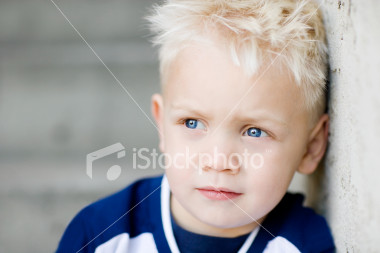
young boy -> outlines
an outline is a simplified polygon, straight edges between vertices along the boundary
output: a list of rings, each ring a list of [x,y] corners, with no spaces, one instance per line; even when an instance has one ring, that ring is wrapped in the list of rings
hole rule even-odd
[[[154,13],[148,18],[156,35],[154,43],[160,46],[162,94],[155,94],[152,98],[152,111],[159,130],[161,151],[165,153],[165,175],[161,177],[139,180],[120,192],[97,202],[85,208],[75,217],[66,230],[56,252],[334,252],[334,243],[326,221],[311,210],[302,206],[303,196],[286,192],[295,172],[310,174],[316,169],[326,149],[328,132],[328,117],[325,113],[325,88],[327,68],[325,36],[318,6],[308,1],[284,0],[169,0],[154,8]]]

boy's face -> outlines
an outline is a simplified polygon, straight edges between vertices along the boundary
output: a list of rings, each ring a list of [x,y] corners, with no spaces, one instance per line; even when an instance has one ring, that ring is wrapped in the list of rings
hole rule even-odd
[[[243,69],[234,65],[228,54],[216,46],[194,45],[183,50],[172,64],[164,86],[163,97],[157,94],[152,97],[152,110],[161,132],[160,141],[160,148],[166,155],[166,174],[172,191],[171,208],[174,217],[181,226],[193,232],[219,236],[236,236],[251,231],[278,203],[285,193],[296,170],[309,173],[314,170],[324,152],[327,135],[327,116],[323,116],[315,129],[310,128],[309,117],[302,107],[300,91],[293,82],[288,72],[265,66],[252,78],[245,75]],[[319,155],[309,156],[310,149],[319,149]],[[319,137],[320,146],[316,145],[314,140],[315,136]]]

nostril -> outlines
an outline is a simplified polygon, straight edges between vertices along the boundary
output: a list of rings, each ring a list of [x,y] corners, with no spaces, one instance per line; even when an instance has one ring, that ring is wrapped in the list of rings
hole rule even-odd
[[[204,167],[208,166],[206,167],[212,167],[213,163],[213,159],[211,155],[208,153],[199,153],[198,155],[198,159],[200,166]]]

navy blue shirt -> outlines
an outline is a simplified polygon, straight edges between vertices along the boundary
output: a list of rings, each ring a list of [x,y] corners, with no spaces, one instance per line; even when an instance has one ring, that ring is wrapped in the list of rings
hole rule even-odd
[[[198,250],[192,247],[199,242],[202,248],[219,242],[217,238],[194,235],[187,237],[186,232],[178,228],[175,223],[172,224],[170,214],[170,188],[166,177],[158,177],[138,180],[119,192],[98,201],[86,207],[78,213],[68,226],[58,246],[57,252],[61,253],[80,252],[140,253],[169,252],[180,252],[179,248],[184,250]],[[291,194],[287,193],[276,207],[269,213],[259,229],[255,230],[257,234],[251,233],[243,245],[243,252],[252,253],[264,252],[269,253],[296,252],[313,252],[317,253],[324,252],[334,252],[334,242],[327,224],[324,218],[316,214],[313,210],[302,205],[303,196],[299,194]],[[231,239],[232,251],[234,253],[245,237]],[[193,246],[186,243],[185,237],[195,241]],[[177,244],[175,236],[177,237],[179,244]],[[207,243],[205,238],[211,239]],[[223,238],[222,241],[230,241]]]

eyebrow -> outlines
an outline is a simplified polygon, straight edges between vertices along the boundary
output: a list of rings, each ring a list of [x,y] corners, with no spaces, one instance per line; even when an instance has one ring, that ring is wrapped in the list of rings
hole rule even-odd
[[[186,104],[182,104],[178,103],[178,104],[171,103],[171,108],[173,108],[175,110],[180,110],[192,113],[201,116],[205,117],[207,114],[206,112],[202,112],[204,111],[200,108],[197,108],[194,106],[193,105],[189,106]]]
[[[257,110],[257,112],[252,114],[253,115],[239,115],[232,117],[228,116],[234,120],[247,121],[257,123],[266,122],[274,124],[278,126],[280,126],[288,128],[288,124],[283,120],[273,115],[273,113],[268,112],[264,110]],[[179,103],[173,104],[175,103],[171,103],[171,107],[175,110],[181,110],[195,114],[204,117],[208,114],[204,112],[203,112],[201,108],[197,108],[192,105],[193,106],[188,106],[187,104],[183,103],[184,104]],[[208,117],[212,119],[214,117]]]
[[[276,116],[272,113],[265,110],[258,110],[258,112],[254,113],[252,113],[252,115],[235,116],[237,118],[244,121],[261,122],[265,121],[267,122],[274,123],[277,125],[288,127],[288,125],[284,120],[279,117]]]

